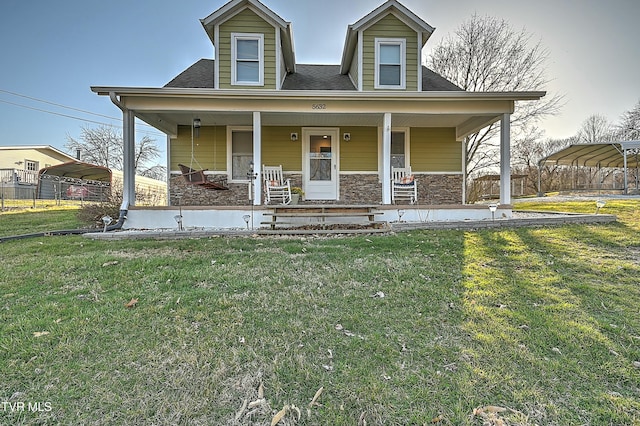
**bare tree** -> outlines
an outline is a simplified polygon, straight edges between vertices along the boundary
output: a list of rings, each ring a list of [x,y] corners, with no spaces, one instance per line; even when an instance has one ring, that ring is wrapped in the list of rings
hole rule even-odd
[[[630,140],[640,140],[640,100],[631,110],[627,111],[622,115],[621,120],[617,127],[618,132],[621,139]]]
[[[96,128],[83,127],[79,139],[75,139],[68,135],[65,148],[71,152],[81,151],[83,161],[117,170],[123,170],[124,147],[122,132],[113,127],[104,125]],[[160,156],[160,150],[153,139],[145,136],[136,143],[134,161],[137,174],[162,180],[166,180],[166,168],[159,165],[149,165],[152,161]]]
[[[544,133],[536,128],[532,128],[527,130],[521,137],[516,139],[512,151],[512,173],[528,175],[527,188],[531,193],[547,192],[553,190],[558,190],[565,181],[571,181],[571,173],[565,167],[554,164],[546,164],[541,167],[539,165],[540,160],[576,142],[576,137],[565,139],[551,139],[541,140]],[[540,181],[540,187],[538,187],[538,181]]]
[[[588,117],[582,124],[578,132],[577,136],[579,143],[588,143],[592,144],[597,143],[606,143],[616,139],[616,133],[613,125],[609,122],[607,118],[602,115],[595,114]]]
[[[459,27],[453,35],[446,38],[433,50],[427,61],[429,67],[465,90],[478,92],[543,90],[548,82],[544,72],[548,54],[540,42],[532,43],[531,36],[524,31],[514,31],[506,21],[486,16],[482,17],[474,15]],[[466,160],[467,176],[483,168],[496,167],[498,160],[495,150],[498,144],[495,138],[499,130],[499,124],[495,123],[466,138]],[[544,117],[557,113],[561,106],[562,96],[547,96],[538,102],[520,102],[511,118],[511,130],[516,134]]]

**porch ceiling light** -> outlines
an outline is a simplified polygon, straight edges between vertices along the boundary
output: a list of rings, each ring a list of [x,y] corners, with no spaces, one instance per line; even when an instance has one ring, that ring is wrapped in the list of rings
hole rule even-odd
[[[201,120],[198,118],[194,118],[193,121],[194,136],[197,137],[199,137],[201,125]]]

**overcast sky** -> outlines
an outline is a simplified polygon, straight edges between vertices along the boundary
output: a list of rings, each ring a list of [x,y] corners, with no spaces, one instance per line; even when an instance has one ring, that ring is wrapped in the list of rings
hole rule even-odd
[[[121,125],[120,111],[105,97],[100,97],[90,91],[90,86],[125,86],[160,87],[200,58],[213,58],[213,48],[199,21],[223,5],[225,0],[107,0],[0,0],[0,145],[51,145],[62,149],[68,135],[78,138],[82,126],[98,126],[95,122]],[[403,4],[436,29],[427,46],[426,53],[475,13],[505,19],[517,30],[524,29],[550,51],[546,76],[553,81],[545,89],[550,92],[564,94],[566,103],[560,115],[546,120],[541,125],[549,138],[564,138],[575,134],[583,121],[592,114],[602,114],[615,123],[623,112],[632,109],[640,99],[640,1],[636,0],[454,0],[400,0]],[[347,27],[382,4],[384,0],[262,0],[264,4],[284,19],[293,23],[297,63],[339,64]],[[53,103],[115,118],[111,119],[57,106]],[[164,144],[164,136],[155,131],[150,135]]]

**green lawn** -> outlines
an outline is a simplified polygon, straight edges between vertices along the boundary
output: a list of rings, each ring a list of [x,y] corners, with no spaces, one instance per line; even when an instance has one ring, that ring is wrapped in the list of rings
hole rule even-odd
[[[432,425],[640,425],[640,201],[609,201],[601,213],[618,214],[620,221],[612,224],[473,231],[417,231],[387,236],[224,238],[166,241],[94,241],[78,236],[36,238],[0,243],[0,424],[252,424],[267,425],[286,406],[280,425]],[[592,201],[558,205],[523,203],[521,208],[593,212]],[[21,233],[16,222],[36,218],[23,213],[0,216],[0,236]],[[57,218],[52,230],[73,226],[74,215],[68,211]],[[137,298],[133,308],[124,305]]]

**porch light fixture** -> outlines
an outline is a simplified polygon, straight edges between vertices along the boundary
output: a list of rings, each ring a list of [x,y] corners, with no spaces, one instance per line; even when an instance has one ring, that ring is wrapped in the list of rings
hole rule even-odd
[[[290,140],[295,142],[296,141],[298,140],[298,133],[293,132],[293,133],[290,134]]]
[[[598,214],[600,209],[606,205],[606,202],[603,200],[597,200],[596,203],[596,210],[595,214]]]
[[[349,142],[351,140],[351,136],[350,133],[344,133],[343,135],[343,139],[345,142]]]
[[[200,135],[201,121],[199,118],[195,118],[193,121],[194,136],[197,138]]]
[[[112,223],[113,219],[111,216],[107,215],[106,215],[101,218],[101,219],[104,225],[103,233],[104,232],[108,231],[107,230],[108,225]]]
[[[183,216],[180,214],[174,216],[174,220],[177,222],[178,226],[178,230],[181,231],[183,230]]]
[[[492,203],[488,205],[488,207],[490,211],[492,216],[492,220],[495,220],[495,212],[497,211],[498,205],[497,203]]]

